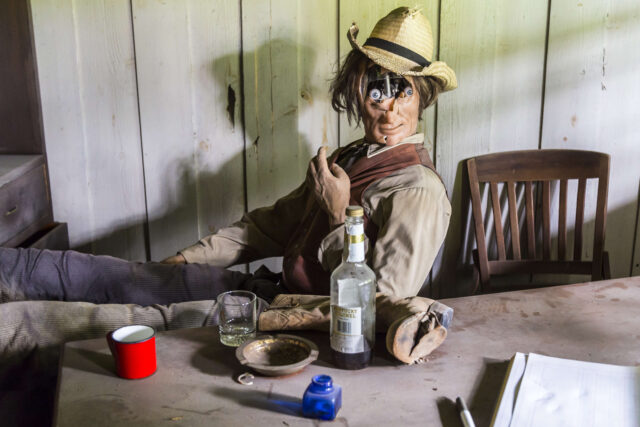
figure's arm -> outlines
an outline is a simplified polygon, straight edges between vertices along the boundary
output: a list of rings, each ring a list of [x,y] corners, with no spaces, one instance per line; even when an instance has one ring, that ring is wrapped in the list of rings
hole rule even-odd
[[[317,156],[310,161],[305,182],[290,194],[278,200],[274,205],[249,212],[238,222],[202,239],[196,244],[182,250],[178,254],[163,261],[167,263],[204,263],[224,267],[268,257],[281,256],[288,241],[300,220],[307,203],[313,203],[314,198],[328,215],[331,227],[334,228],[344,222],[344,212],[349,201],[350,183],[347,174],[336,163],[329,167],[326,157],[326,148],[321,146]]]
[[[429,171],[427,185],[400,189],[380,200],[372,219],[379,227],[378,237],[372,254],[371,265],[376,274],[378,291],[401,297],[413,296],[417,294],[427,277],[446,234],[451,214],[451,206],[444,187],[435,174]]]
[[[278,200],[274,205],[256,209],[245,214],[241,220],[228,227],[223,228],[212,234],[203,238],[197,243],[180,251],[174,258],[183,257],[187,263],[204,263],[222,267],[226,267],[259,259],[282,255],[288,238],[295,229],[305,205],[309,198],[309,193],[304,183],[286,196]]]

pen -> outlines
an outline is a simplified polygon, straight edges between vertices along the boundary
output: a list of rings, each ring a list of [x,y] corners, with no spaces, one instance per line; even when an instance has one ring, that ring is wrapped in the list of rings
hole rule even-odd
[[[462,423],[466,427],[475,427],[475,424],[471,416],[471,414],[466,405],[462,397],[457,397],[456,401],[456,405],[459,411]]]

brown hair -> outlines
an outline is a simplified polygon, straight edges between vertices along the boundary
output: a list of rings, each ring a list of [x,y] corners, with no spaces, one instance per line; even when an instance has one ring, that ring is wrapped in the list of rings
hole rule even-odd
[[[349,125],[353,119],[358,127],[362,117],[362,108],[359,104],[358,92],[368,86],[367,75],[366,71],[375,64],[364,53],[354,48],[346,57],[342,65],[337,71],[330,85],[331,99],[332,108],[337,112],[346,112]],[[419,116],[421,120],[422,111],[435,102],[443,87],[437,79],[429,76],[408,76],[420,98]]]

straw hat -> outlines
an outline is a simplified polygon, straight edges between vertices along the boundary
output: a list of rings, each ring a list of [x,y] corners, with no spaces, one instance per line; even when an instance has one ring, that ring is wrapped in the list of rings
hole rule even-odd
[[[359,30],[354,21],[348,32],[347,36],[353,48],[361,51],[374,62],[382,67],[401,75],[416,76],[431,76],[441,81],[445,91],[457,88],[457,81],[454,71],[443,62],[437,61],[431,62],[433,51],[433,38],[430,24],[426,17],[417,9],[412,9],[405,7],[401,7],[392,11],[377,22],[370,36],[362,46],[356,40]]]

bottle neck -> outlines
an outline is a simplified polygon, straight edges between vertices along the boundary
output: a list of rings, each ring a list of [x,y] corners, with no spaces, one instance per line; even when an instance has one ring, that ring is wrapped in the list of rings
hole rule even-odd
[[[362,218],[347,218],[345,225],[345,246],[347,249],[347,253],[346,262],[355,263],[359,263],[364,262],[365,258],[364,231],[364,226]]]

